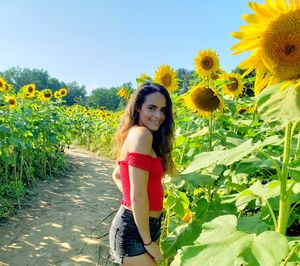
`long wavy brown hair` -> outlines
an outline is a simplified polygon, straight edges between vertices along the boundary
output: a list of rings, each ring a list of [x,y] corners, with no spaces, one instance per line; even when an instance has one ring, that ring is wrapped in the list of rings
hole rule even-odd
[[[139,121],[139,114],[138,110],[140,110],[144,102],[147,95],[158,92],[162,94],[166,98],[165,118],[159,129],[153,133],[153,140],[152,147],[155,152],[162,160],[164,174],[168,174],[172,175],[174,172],[174,165],[173,160],[171,154],[173,148],[174,142],[174,124],[172,102],[169,94],[167,90],[162,86],[158,84],[150,82],[146,82],[141,85],[134,93],[131,97],[127,105],[124,113],[120,123],[116,131],[115,138],[114,137],[115,143],[114,149],[118,159],[119,158],[122,146],[128,134],[130,128],[135,125],[138,125]]]

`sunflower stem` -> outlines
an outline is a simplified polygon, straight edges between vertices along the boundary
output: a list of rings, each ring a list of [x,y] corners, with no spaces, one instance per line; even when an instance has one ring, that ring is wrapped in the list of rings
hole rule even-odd
[[[286,234],[287,223],[288,221],[290,210],[290,199],[292,194],[291,191],[287,191],[288,168],[288,167],[290,159],[291,143],[292,137],[292,122],[291,122],[286,126],[285,133],[284,152],[282,168],[280,180],[280,197],[279,214],[277,227],[276,231],[284,235]]]
[[[299,130],[297,145],[295,152],[295,160],[297,160],[299,158],[300,154],[300,132]]]
[[[213,112],[210,113],[209,122],[209,151],[212,151],[213,150],[212,143],[213,124]],[[207,192],[206,197],[208,202],[212,201],[211,200],[211,184],[208,184],[207,187]]]
[[[212,140],[213,124],[213,112],[210,113],[209,122],[209,140],[208,138],[209,144],[209,151],[212,151]]]
[[[286,258],[282,265],[282,266],[286,266],[288,262],[300,247],[300,243],[299,243],[297,244],[296,244]]]

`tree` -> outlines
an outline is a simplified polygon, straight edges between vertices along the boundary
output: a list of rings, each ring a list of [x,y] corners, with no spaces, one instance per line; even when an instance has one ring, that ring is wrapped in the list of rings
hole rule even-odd
[[[87,93],[84,85],[82,86],[78,85],[76,81],[67,84],[64,82],[50,76],[46,70],[24,68],[23,69],[18,66],[9,69],[3,72],[0,72],[0,76],[1,76],[18,91],[22,86],[32,83],[36,85],[37,90],[42,90],[49,87],[53,92],[58,90],[61,88],[68,88],[68,93],[65,99],[67,105],[71,105],[79,101],[83,105],[87,103],[86,96]]]
[[[21,87],[28,84],[33,83],[37,86],[35,87],[40,90],[46,88],[50,77],[47,71],[46,71],[42,69],[41,70],[33,68],[32,70],[28,68],[23,68],[23,69],[18,66],[9,69],[3,72],[2,75],[6,81],[10,84],[12,84],[14,88],[15,88],[17,92]]]
[[[87,99],[86,94],[87,94],[86,90],[85,85],[78,85],[76,81],[72,81],[74,82],[69,83],[65,86],[68,90],[68,93],[66,97],[63,98],[66,100],[66,105],[72,105],[76,103],[78,103],[82,105],[86,105],[87,101]]]
[[[117,93],[119,88],[113,87],[109,88],[111,89],[103,88],[98,88],[93,90],[91,94],[92,95],[88,97],[88,106],[95,108],[99,108],[102,107],[108,110],[114,111],[117,110],[120,104],[121,98],[117,96]]]
[[[182,94],[186,93],[189,89],[191,84],[195,79],[194,74],[193,76],[194,71],[185,69],[186,68],[180,68],[176,70],[177,76],[179,80],[179,88],[177,91],[179,95]]]

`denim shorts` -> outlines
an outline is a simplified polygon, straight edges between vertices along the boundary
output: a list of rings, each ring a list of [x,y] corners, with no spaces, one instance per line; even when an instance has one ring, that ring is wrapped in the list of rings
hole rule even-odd
[[[132,211],[127,209],[122,205],[121,205],[117,213],[112,222],[109,234],[110,246],[110,251],[115,263],[122,264],[124,257],[128,257],[140,255],[147,252],[144,247],[142,239],[135,223],[134,218]],[[149,217],[149,221],[150,233],[152,241],[158,240],[161,234],[161,224],[162,214],[159,218]]]

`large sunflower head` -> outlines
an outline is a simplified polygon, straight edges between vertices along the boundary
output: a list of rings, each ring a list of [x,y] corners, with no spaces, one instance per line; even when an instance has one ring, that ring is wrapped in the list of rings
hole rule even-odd
[[[184,102],[186,106],[190,109],[195,112],[198,112],[201,116],[205,117],[209,117],[211,113],[212,113],[218,110],[222,110],[225,106],[224,102],[216,93],[212,88],[206,87],[201,84],[199,84],[195,86],[184,96]]]
[[[168,65],[163,65],[159,67],[158,68],[154,75],[154,82],[159,84],[165,87],[168,91],[170,93],[174,91],[178,88],[178,84],[176,72]]]
[[[223,89],[223,91],[227,94],[237,96],[241,95],[243,91],[243,81],[242,76],[236,73],[232,73],[230,74],[224,74],[222,75],[222,79],[226,81],[226,84],[224,84]]]
[[[231,48],[236,51],[232,54],[237,54],[246,51],[252,51],[251,55],[238,66],[246,71],[244,77],[254,69],[256,69],[255,94],[257,94],[264,88],[269,85],[282,81],[300,78],[300,5],[299,0],[289,0],[289,6],[285,0],[266,0],[266,4],[260,4],[252,2],[248,3],[250,7],[255,13],[242,16],[249,25],[239,27],[241,31],[232,33],[232,36],[240,40],[240,42]]]
[[[210,76],[213,72],[215,72],[219,70],[219,59],[216,53],[216,52],[211,49],[206,49],[208,50],[203,49],[199,51],[195,59],[194,58],[194,63],[196,71],[199,75],[206,77]]]
[[[7,97],[3,100],[9,104],[9,106],[7,107],[12,108],[13,108],[17,106],[17,101],[16,97],[12,96],[9,96]]]

